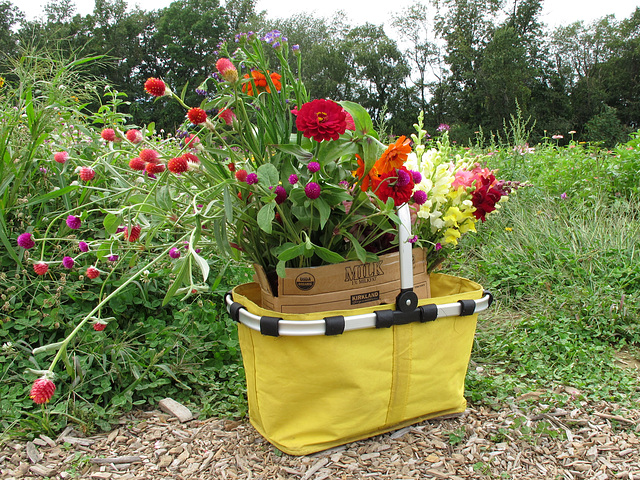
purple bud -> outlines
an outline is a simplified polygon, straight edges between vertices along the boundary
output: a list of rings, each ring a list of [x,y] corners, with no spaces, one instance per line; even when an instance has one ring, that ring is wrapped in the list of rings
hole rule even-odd
[[[172,259],[176,259],[180,258],[181,254],[179,250],[175,247],[174,247],[169,250],[169,255]]]
[[[399,187],[403,187],[409,184],[411,180],[411,175],[405,170],[398,170],[397,173],[397,178],[396,185]]]
[[[72,269],[75,263],[73,258],[68,256],[65,256],[62,261],[62,265],[65,267],[63,268]]]
[[[315,182],[309,182],[305,187],[305,193],[308,198],[314,200],[312,199],[317,199],[320,195],[321,191],[321,187]]]
[[[85,253],[89,251],[89,247],[87,243],[83,241],[80,241],[78,245],[80,251]]]
[[[278,205],[282,204],[287,198],[287,193],[284,187],[280,185],[278,185],[275,189],[276,196],[275,200]]]
[[[320,164],[317,162],[310,162],[308,165],[308,169],[310,173],[315,173],[319,171],[320,169]]]
[[[21,247],[27,249],[33,248],[35,246],[35,242],[32,238],[32,234],[30,233],[24,233],[20,235],[19,235],[17,239],[17,244]]]
[[[81,225],[81,221],[80,218],[72,215],[69,215],[66,220],[66,223],[69,228],[74,230],[79,229]]]
[[[246,182],[249,185],[253,185],[258,183],[258,175],[255,173],[251,173],[247,175]]]
[[[419,205],[423,205],[427,200],[427,193],[422,190],[418,190],[414,192],[413,197],[415,203]]]
[[[299,179],[297,175],[295,174],[291,174],[288,180],[291,185],[295,185],[298,181]]]
[[[417,184],[421,183],[422,179],[422,174],[418,171],[411,170],[410,172],[413,178],[414,183]]]
[[[111,262],[116,262],[118,260],[119,256],[114,254],[107,256],[107,260]]]

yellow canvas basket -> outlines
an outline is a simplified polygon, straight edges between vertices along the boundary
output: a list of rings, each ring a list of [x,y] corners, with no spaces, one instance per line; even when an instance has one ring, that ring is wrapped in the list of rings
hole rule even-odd
[[[474,281],[442,274],[431,274],[432,298],[419,300],[417,308],[406,314],[399,311],[397,305],[385,305],[353,310],[323,312],[315,314],[282,314],[260,308],[260,287],[254,283],[237,286],[226,298],[231,317],[239,321],[239,336],[246,376],[250,421],[260,434],[279,449],[292,455],[305,455],[386,432],[430,418],[465,411],[464,383],[476,327],[477,313],[490,305],[491,297]]]

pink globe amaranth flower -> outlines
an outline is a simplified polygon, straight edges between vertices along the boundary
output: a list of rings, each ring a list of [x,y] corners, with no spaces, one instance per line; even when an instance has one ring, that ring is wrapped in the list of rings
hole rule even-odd
[[[421,183],[422,179],[422,174],[418,171],[410,170],[410,172],[412,176],[414,184],[418,184]]]
[[[246,182],[249,185],[253,185],[258,183],[259,182],[258,175],[255,173],[250,173],[247,175]]]
[[[69,215],[66,220],[66,223],[69,228],[74,230],[79,229],[81,225],[81,221],[80,218],[73,215]]]
[[[110,128],[106,128],[101,131],[101,136],[105,141],[114,142],[116,139],[116,135],[114,130]]]
[[[311,173],[315,173],[319,171],[320,169],[320,164],[317,162],[309,162],[308,167],[309,172]]]
[[[226,58],[220,58],[216,63],[216,67],[218,71],[224,80],[228,82],[234,83],[238,81],[238,73],[236,68],[230,60]]]
[[[228,109],[223,109],[218,113],[219,118],[223,120],[227,125],[232,125],[233,121],[237,118],[235,114],[232,110]]]
[[[98,321],[93,324],[93,327],[95,331],[102,331],[106,328],[107,324],[102,321]]]
[[[111,262],[117,262],[119,258],[119,256],[115,254],[114,254],[107,256],[107,260]]]
[[[92,168],[86,167],[82,167],[79,172],[80,179],[85,182],[91,181],[95,176],[95,172]]]
[[[400,169],[398,170],[397,171],[397,178],[396,183],[399,187],[403,187],[407,185],[412,181],[412,177],[410,173],[405,169]]]
[[[197,108],[192,108],[188,111],[187,116],[189,120],[192,124],[197,125],[205,123],[207,119],[207,114],[203,109],[195,107]]]
[[[73,258],[68,256],[65,256],[62,261],[62,265],[67,269],[72,269],[74,266],[75,262]]]
[[[64,151],[60,152],[58,152],[54,153],[54,160],[58,163],[63,164],[68,160],[69,156],[68,152]]]
[[[291,185],[295,185],[298,181],[299,180],[298,175],[294,174],[293,174],[291,175],[290,175],[288,180]]]
[[[162,80],[152,77],[147,79],[144,85],[145,91],[150,94],[156,97],[160,97],[165,95],[168,89],[167,89],[165,84]]]
[[[140,157],[135,157],[129,161],[129,167],[133,170],[140,171],[144,171],[146,168],[147,162],[143,161]]]
[[[160,157],[160,155],[156,150],[150,149],[142,149],[139,154],[139,157],[142,161],[152,163],[157,163]]]
[[[305,193],[308,198],[314,200],[312,199],[317,199],[320,195],[321,191],[321,187],[315,182],[309,182],[305,187]]]
[[[86,272],[86,276],[91,279],[95,279],[99,277],[100,275],[100,271],[96,268],[93,266],[91,266],[87,268]]]
[[[46,274],[48,270],[48,264],[47,264],[43,262],[39,262],[33,265],[34,272],[36,273],[36,274],[41,276]]]
[[[281,204],[287,199],[287,193],[284,187],[280,185],[277,185],[275,189],[276,196],[275,200],[276,204],[280,205]]]
[[[17,239],[17,244],[21,247],[26,249],[30,249],[34,247],[35,243],[32,237],[32,233],[24,233],[20,235],[19,235]]]
[[[135,144],[139,143],[143,140],[143,136],[141,132],[139,130],[135,129],[129,129],[125,134],[126,137],[128,141]]]
[[[442,247],[441,243],[437,242],[439,243],[436,243],[435,248],[436,252],[437,251],[439,250],[443,248]]]
[[[423,205],[427,200],[427,193],[422,190],[418,190],[414,192],[413,197],[414,202],[419,205]]]
[[[181,254],[179,250],[175,247],[171,248],[168,254],[172,259],[176,259],[180,258]]]
[[[188,163],[186,159],[183,156],[179,157],[170,159],[167,165],[168,170],[172,173],[176,174],[180,174],[188,170]]]
[[[44,404],[49,402],[53,396],[56,389],[55,384],[49,379],[45,378],[41,378],[34,381],[30,393],[30,398],[37,404]]]
[[[80,241],[78,245],[78,247],[80,251],[85,253],[89,251],[89,246],[86,242],[82,241]]]

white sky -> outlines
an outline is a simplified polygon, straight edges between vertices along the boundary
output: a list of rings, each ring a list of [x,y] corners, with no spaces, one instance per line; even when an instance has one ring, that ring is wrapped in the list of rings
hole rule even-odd
[[[288,17],[295,13],[307,12],[326,17],[341,9],[345,12],[350,23],[357,24],[368,22],[378,24],[387,23],[391,13],[399,13],[402,8],[411,4],[413,0],[395,0],[393,10],[388,1],[376,0],[311,0],[257,0],[256,11],[266,10],[269,17]],[[614,14],[618,20],[628,17],[640,4],[639,0],[544,0],[542,18],[543,22],[550,26],[565,25],[578,20],[589,22],[609,14]],[[42,8],[49,0],[10,0],[16,5],[30,18],[39,17],[43,12]],[[137,5],[144,10],[156,10],[169,5],[172,0],[127,0],[130,6]],[[84,15],[93,12],[94,0],[75,0],[77,12]]]

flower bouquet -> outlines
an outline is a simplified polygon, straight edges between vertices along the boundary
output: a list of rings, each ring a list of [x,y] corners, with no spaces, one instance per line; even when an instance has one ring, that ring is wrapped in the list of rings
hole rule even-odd
[[[426,256],[417,261],[425,275],[436,268],[466,232],[475,231],[478,220],[483,221],[509,193],[511,186],[495,178],[495,173],[482,165],[482,158],[453,153],[445,133],[435,147],[427,149],[421,116],[413,136],[402,136],[388,143],[380,138],[366,109],[353,102],[311,98],[302,81],[302,54],[295,44],[291,47],[279,31],[272,31],[261,38],[253,32],[236,36],[236,42],[222,46],[215,73],[196,89],[204,97],[199,106],[189,106],[159,78],[149,78],[143,88],[158,101],[169,99],[179,102],[186,110],[185,124],[177,136],[158,140],[151,126],[142,131],[133,128],[123,133],[116,124],[102,130],[101,136],[109,151],[104,164],[81,165],[76,169],[81,185],[88,185],[103,172],[114,172],[120,206],[103,206],[101,192],[95,192],[81,212],[67,211],[66,226],[74,231],[93,214],[104,224],[104,237],[79,242],[80,256],[62,259],[64,268],[78,267],[81,255],[95,253],[95,261],[85,269],[87,278],[101,282],[101,262],[117,262],[119,249],[136,249],[136,256],[156,252],[149,266],[168,256],[175,261],[175,280],[165,296],[165,305],[174,295],[188,296],[208,291],[209,265],[200,248],[214,245],[217,252],[233,255],[255,265],[264,290],[278,296],[279,279],[286,278],[289,268],[309,268],[354,262],[361,265],[380,261],[380,257],[398,250],[398,206],[410,205],[413,236],[407,240]],[[96,330],[102,330],[108,321],[100,316],[101,308],[120,291],[120,287],[105,295],[64,342],[40,350],[60,349],[32,394],[39,403],[51,397],[50,374],[72,338],[85,323],[92,322]],[[33,258],[33,271],[42,276],[57,262],[44,259],[44,245],[40,259]],[[19,235],[17,244],[26,250],[34,246],[35,232]],[[62,165],[69,161],[67,152],[56,152],[53,160]],[[131,154],[128,164],[118,164],[115,151]],[[193,271],[201,271],[202,283],[194,280]],[[137,273],[122,284],[135,281],[143,273]]]

